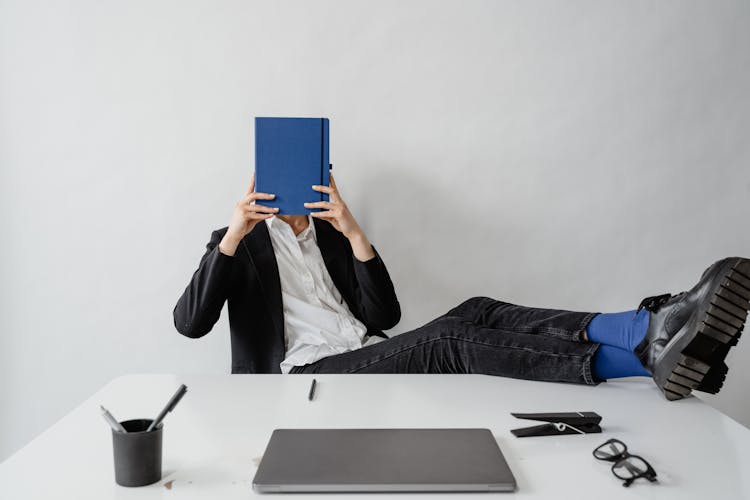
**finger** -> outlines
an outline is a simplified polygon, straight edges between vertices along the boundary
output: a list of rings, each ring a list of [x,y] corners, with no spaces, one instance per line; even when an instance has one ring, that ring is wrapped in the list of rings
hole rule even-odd
[[[253,171],[253,174],[252,174],[249,186],[245,194],[247,195],[251,194],[254,190],[255,188],[255,174]]]
[[[323,211],[321,212],[313,212],[310,214],[314,217],[323,218],[334,218],[336,217],[336,213],[332,211]]]
[[[245,195],[239,203],[243,205],[252,203],[255,199],[253,193],[250,193]]]
[[[334,188],[322,185],[314,185],[313,184],[312,189],[319,192],[323,192],[329,194],[333,194],[337,191]]]
[[[245,200],[249,203],[256,200],[270,200],[275,198],[275,194],[262,193],[258,192],[254,192],[247,195]]]
[[[243,214],[244,217],[250,219],[269,216],[274,216],[276,212],[259,211],[261,210],[257,211],[245,211]]]
[[[256,212],[246,217],[246,220],[261,220],[268,219],[274,216],[274,214],[265,214]]]
[[[274,213],[278,212],[279,208],[277,207],[269,207],[262,205],[254,204],[245,206],[245,212],[255,212]]]
[[[340,199],[340,195],[336,184],[333,175],[332,171],[329,178],[330,182],[329,181],[330,185],[334,190],[334,198],[338,200]]]
[[[321,201],[319,202],[305,202],[304,205],[307,208],[317,208],[334,209],[338,207],[338,203],[332,202]]]
[[[239,206],[243,206],[249,204],[253,202],[252,194],[247,194],[236,204]]]

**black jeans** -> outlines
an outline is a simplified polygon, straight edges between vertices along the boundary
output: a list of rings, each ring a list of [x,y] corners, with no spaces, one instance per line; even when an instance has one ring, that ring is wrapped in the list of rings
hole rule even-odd
[[[310,364],[292,367],[291,373],[476,373],[532,380],[580,383],[594,385],[600,382],[592,374],[592,359],[599,344],[582,341],[581,334],[596,313],[591,313],[524,307],[484,297],[473,297],[425,325],[370,346],[327,357]]]

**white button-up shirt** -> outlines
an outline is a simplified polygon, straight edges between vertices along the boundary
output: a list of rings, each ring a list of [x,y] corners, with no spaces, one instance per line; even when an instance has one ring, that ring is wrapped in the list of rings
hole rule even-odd
[[[279,271],[283,308],[286,351],[286,356],[280,365],[281,373],[288,373],[292,367],[311,363],[326,357],[360,348],[367,329],[351,312],[331,278],[318,247],[313,218],[308,214],[308,227],[295,236],[291,226],[277,217],[266,219]],[[365,346],[385,339],[381,337],[371,336]]]

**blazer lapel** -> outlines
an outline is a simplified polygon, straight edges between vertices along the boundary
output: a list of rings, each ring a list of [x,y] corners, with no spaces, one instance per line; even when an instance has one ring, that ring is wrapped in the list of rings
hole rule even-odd
[[[262,293],[267,303],[274,326],[284,345],[283,309],[280,282],[278,267],[266,221],[259,221],[251,231],[243,240],[243,246],[246,250],[252,270],[253,268],[260,281]]]
[[[347,284],[347,269],[342,257],[346,252],[341,247],[340,239],[337,238],[338,232],[329,222],[313,217],[316,232],[317,242],[327,269],[335,285],[342,294],[346,294],[345,298],[349,304],[350,298],[348,292],[350,287]]]

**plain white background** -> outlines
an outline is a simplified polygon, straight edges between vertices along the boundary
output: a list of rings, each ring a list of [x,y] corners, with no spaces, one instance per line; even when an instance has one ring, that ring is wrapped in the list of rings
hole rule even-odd
[[[212,229],[225,226],[251,175],[253,116],[329,116],[332,159],[341,193],[388,265],[405,313],[394,334],[418,326],[472,295],[487,295],[529,305],[600,311],[634,309],[644,296],[688,289],[712,261],[727,255],[749,255],[750,130],[750,4],[742,1],[376,1],[283,2],[154,0],[145,1],[75,0],[69,2],[0,0],[0,249],[0,459],[8,456],[116,375],[139,372],[229,372],[229,343],[226,317],[202,340],[183,339],[172,327],[172,308],[196,267]],[[741,343],[729,356],[730,377],[721,395],[706,400],[749,425],[750,342]],[[113,406],[115,415],[129,417],[128,408]]]

